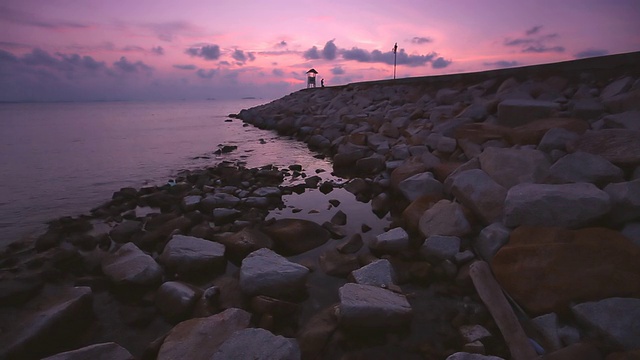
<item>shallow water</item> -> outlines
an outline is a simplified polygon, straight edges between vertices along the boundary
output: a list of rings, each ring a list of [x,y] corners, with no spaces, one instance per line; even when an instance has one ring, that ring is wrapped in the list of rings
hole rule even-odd
[[[250,167],[272,164],[280,166],[299,164],[310,174],[317,169],[329,170],[319,175],[329,177],[331,166],[328,161],[315,158],[304,143],[244,124],[239,120],[229,121],[228,115],[267,101],[254,99],[230,101],[121,102],[81,103],[0,104],[0,172],[3,176],[0,192],[0,247],[26,236],[35,236],[46,228],[45,222],[61,216],[74,216],[87,213],[93,208],[109,200],[114,192],[123,187],[162,184],[182,170],[202,168],[216,164],[223,160],[241,161]],[[237,145],[237,150],[219,156],[214,154],[220,144]]]

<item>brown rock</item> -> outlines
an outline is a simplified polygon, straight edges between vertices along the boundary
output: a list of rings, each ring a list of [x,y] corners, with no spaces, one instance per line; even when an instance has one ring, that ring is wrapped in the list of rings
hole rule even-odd
[[[390,176],[391,186],[392,188],[397,189],[400,182],[412,176],[417,174],[422,173],[428,170],[426,165],[419,161],[415,160],[410,160],[403,163],[395,169],[393,171]]]
[[[327,242],[330,237],[330,233],[318,224],[307,220],[299,219],[278,219],[270,226],[263,228],[264,232],[272,238],[275,243],[278,250],[284,254],[293,255],[302,253],[317,247]]]
[[[407,229],[414,232],[418,232],[419,228],[418,224],[420,219],[426,210],[442,199],[442,196],[426,195],[421,197],[420,197],[411,203],[402,213],[402,218],[404,222]]]
[[[507,133],[507,139],[511,144],[526,145],[537,145],[548,130],[555,128],[562,128],[578,134],[584,134],[590,127],[589,123],[583,120],[570,118],[548,118],[544,119],[536,120],[525,125],[519,126],[513,129]]]
[[[620,166],[634,166],[640,164],[640,131],[632,131],[625,129],[604,129],[597,131],[589,131],[571,143],[567,144],[567,148],[569,152],[581,151],[602,156],[609,161]]]
[[[219,236],[215,240],[225,245],[226,253],[224,254],[232,259],[238,261],[242,260],[245,257],[252,252],[261,248],[273,248],[273,240],[267,235],[261,231],[253,228],[245,228],[237,233],[225,236]]]
[[[604,228],[588,228],[577,230],[568,230],[556,228],[539,228],[522,226],[512,232],[509,243],[500,249],[492,261],[492,267],[496,277],[505,290],[522,306],[533,314],[564,311],[569,303],[591,301],[617,296],[640,297],[640,268],[637,264],[637,260],[640,256],[640,249],[617,231]]]

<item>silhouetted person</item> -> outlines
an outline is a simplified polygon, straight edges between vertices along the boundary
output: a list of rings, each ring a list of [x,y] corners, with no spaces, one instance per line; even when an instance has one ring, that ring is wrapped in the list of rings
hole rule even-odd
[[[321,87],[324,87],[324,79],[321,79]]]

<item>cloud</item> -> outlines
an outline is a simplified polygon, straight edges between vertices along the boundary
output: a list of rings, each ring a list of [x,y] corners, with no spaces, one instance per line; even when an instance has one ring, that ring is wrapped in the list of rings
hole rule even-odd
[[[122,47],[122,51],[129,52],[145,52],[147,51],[143,48],[139,46],[131,45],[127,46],[126,45],[123,49]]]
[[[332,60],[336,58],[337,48],[337,47],[334,43],[335,39],[329,41],[327,41],[322,51],[322,55],[324,59],[328,60]]]
[[[196,73],[198,77],[205,79],[210,79],[218,72],[214,69],[211,69],[207,70],[203,69],[199,69]]]
[[[430,37],[413,37],[411,40],[412,43],[416,44],[420,44],[429,43],[433,41]]]
[[[351,48],[353,49],[345,50],[341,52],[343,59],[348,60],[352,60],[360,62],[375,63],[383,63],[391,65],[394,64],[394,55],[393,51],[384,52],[384,53],[379,50],[374,50],[370,52],[366,50],[355,47]],[[437,55],[436,53],[432,53],[425,55],[410,55],[406,53],[404,49],[400,49],[397,53],[396,63],[399,65],[407,65],[412,67],[424,65],[434,60]],[[444,59],[438,63],[441,65]]]
[[[582,51],[575,54],[574,57],[579,59],[580,58],[584,58],[602,56],[607,55],[610,53],[606,50],[602,49],[589,49]]]
[[[188,22],[184,21],[174,21],[172,22],[152,23],[148,23],[140,25],[141,27],[149,30],[154,33],[157,38],[163,41],[168,42],[172,42],[176,36],[183,35],[201,35],[202,30]]]
[[[431,64],[433,69],[440,69],[444,68],[448,66],[452,63],[452,60],[447,60],[442,57],[439,57],[434,60],[433,60]]]
[[[288,45],[286,41],[283,40],[281,41],[274,46],[277,48],[283,48],[287,46]]]
[[[525,31],[525,33],[528,37],[529,36],[536,34],[541,30],[542,26],[543,25],[537,25],[539,26],[535,26]]]
[[[245,53],[244,51],[237,49],[232,53],[232,58],[237,61],[239,65],[241,65],[248,61],[253,61],[255,60],[255,56],[253,52],[249,52]]]
[[[520,51],[524,53],[533,53],[556,52],[564,52],[565,48],[562,46],[554,46],[547,44],[560,36],[556,33],[554,33],[539,35],[542,28],[542,26],[535,26],[525,31],[526,37],[512,39],[510,38],[504,38],[503,45],[511,47],[520,47]]]
[[[33,14],[10,8],[6,6],[0,6],[0,20],[13,23],[20,25],[37,27],[49,30],[57,31],[72,30],[86,29],[91,27],[91,25],[83,23],[64,21],[47,20]]]
[[[315,46],[313,46],[313,47],[307,50],[303,53],[303,57],[308,60],[311,60],[320,59],[321,57],[317,47]]]
[[[344,69],[340,66],[336,66],[330,70],[333,75],[341,75],[345,73]]]
[[[129,61],[123,56],[117,61],[113,63],[114,68],[118,69],[123,72],[127,73],[148,72],[152,71],[152,68],[140,61],[134,62]]]
[[[156,46],[158,47],[154,47],[151,49],[152,53],[156,54],[157,55],[164,55],[164,49],[160,46]]]
[[[185,52],[189,55],[193,57],[201,57],[207,60],[217,60],[221,54],[219,45],[205,45],[201,47],[194,47],[188,48]]]
[[[195,70],[197,67],[195,65],[191,64],[187,64],[183,65],[179,64],[174,64],[173,67],[182,70]]]
[[[512,61],[500,60],[501,61],[489,62],[485,62],[484,64],[485,66],[502,68],[513,67],[520,65],[521,64],[516,61]]]
[[[272,73],[273,75],[279,77],[283,77],[284,75],[284,71],[280,69],[276,69],[278,68],[274,69],[273,68]]]
[[[0,49],[0,63],[5,62],[15,63],[18,62],[18,58],[10,52]]]

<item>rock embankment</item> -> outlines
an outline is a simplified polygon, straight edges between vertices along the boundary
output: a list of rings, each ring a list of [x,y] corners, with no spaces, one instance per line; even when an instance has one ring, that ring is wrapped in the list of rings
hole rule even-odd
[[[300,91],[270,103],[240,112],[238,117],[251,124],[296,137],[333,158],[335,171],[355,177],[358,193],[371,200],[381,196],[391,200],[394,212],[401,215],[395,225],[411,234],[372,242],[372,250],[379,254],[420,249],[419,253],[432,263],[446,263],[452,275],[460,276],[465,267],[455,260],[463,255],[488,260],[500,284],[539,326],[550,351],[578,343],[596,347],[602,355],[618,351],[639,354],[640,330],[626,321],[611,319],[629,316],[637,320],[640,291],[640,119],[640,52],[615,56],[493,72],[387,82],[351,84],[347,86]],[[613,308],[624,302],[624,314]],[[596,311],[582,311],[597,308],[606,313],[596,316]],[[553,316],[554,321],[535,321]]]

